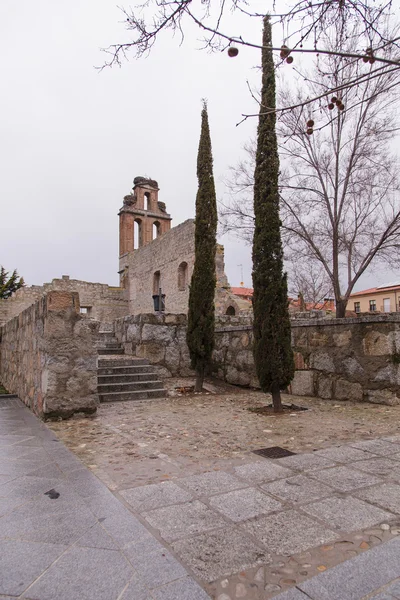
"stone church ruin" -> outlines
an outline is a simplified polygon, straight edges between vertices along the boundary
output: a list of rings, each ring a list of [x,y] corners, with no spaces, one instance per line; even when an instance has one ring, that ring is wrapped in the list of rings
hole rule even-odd
[[[190,219],[174,227],[166,206],[159,198],[158,181],[136,176],[132,191],[124,197],[119,213],[119,267],[120,285],[116,287],[71,279],[67,275],[43,285],[21,288],[9,299],[0,301],[0,379],[9,392],[16,393],[37,415],[67,417],[78,411],[94,412],[99,401],[140,400],[164,397],[163,377],[192,375],[186,341],[186,317],[188,309],[189,287],[194,264],[194,220]],[[388,404],[400,404],[400,313],[348,319],[292,319],[292,340],[297,370],[289,391],[295,394],[338,400],[359,400]],[[215,348],[213,359],[213,374],[231,384],[258,387],[252,353],[252,318],[250,304],[233,293],[224,270],[224,248],[219,244],[216,256],[217,287],[215,297],[216,319]],[[155,310],[160,290],[165,297],[165,311]]]

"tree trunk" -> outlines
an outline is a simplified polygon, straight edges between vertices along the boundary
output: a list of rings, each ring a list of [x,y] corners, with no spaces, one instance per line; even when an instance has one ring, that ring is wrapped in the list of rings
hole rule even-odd
[[[346,299],[342,299],[338,301],[336,301],[336,318],[344,318],[346,315],[347,300]]]
[[[274,413],[282,413],[283,409],[281,399],[281,395],[279,387],[275,383],[271,388],[271,392],[273,404]]]
[[[202,392],[203,388],[204,376],[204,370],[200,371],[202,372],[196,372],[195,388],[194,391],[197,392]]]

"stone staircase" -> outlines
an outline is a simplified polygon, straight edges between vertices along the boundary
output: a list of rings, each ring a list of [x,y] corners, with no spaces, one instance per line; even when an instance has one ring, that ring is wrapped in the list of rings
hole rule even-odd
[[[114,336],[113,331],[101,330],[99,334],[98,355],[98,392],[100,402],[131,401],[166,397],[166,392],[155,368],[145,359],[124,355],[124,351]]]

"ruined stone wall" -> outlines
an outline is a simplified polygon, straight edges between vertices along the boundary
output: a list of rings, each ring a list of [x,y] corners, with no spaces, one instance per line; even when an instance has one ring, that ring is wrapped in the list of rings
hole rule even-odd
[[[295,354],[296,374],[288,391],[297,395],[317,396],[328,399],[376,402],[382,404],[400,404],[400,314],[371,316],[351,319],[330,319],[292,320],[292,344]],[[148,358],[151,363],[161,366],[164,376],[190,374],[189,356],[186,344],[186,315],[140,315],[116,321],[116,336],[124,345],[126,353]],[[216,321],[215,349],[213,355],[213,374],[231,384],[258,387],[252,352],[252,316],[219,316]]]
[[[46,283],[42,286],[34,286],[22,288],[15,293],[8,300],[0,299],[0,326],[12,318],[37,301],[46,293],[53,290],[60,290],[70,292],[76,292],[79,294],[81,306],[87,309],[86,316],[101,321],[111,322],[115,319],[124,316],[128,313],[128,302],[125,291],[121,288],[109,286],[106,284],[94,283],[77,280],[71,280],[67,275],[59,279],[53,279],[51,283]]]
[[[165,296],[165,308],[167,313],[182,314],[188,312],[189,288],[194,266],[195,252],[194,242],[195,228],[194,220],[188,220],[175,227],[145,246],[134,251],[124,257],[126,277],[128,281],[129,299],[129,314],[144,314],[154,312],[152,295],[159,292],[155,284],[155,273],[159,273],[159,283]],[[216,273],[217,281],[215,301],[216,313],[224,314],[229,306],[233,307],[236,313],[240,312],[236,297],[232,294],[224,269],[224,247],[218,244],[216,255]],[[180,266],[187,264],[184,285],[180,276]]]
[[[44,418],[58,415],[66,417],[78,411],[95,412],[98,401],[97,390],[97,356],[96,343],[100,323],[95,321],[83,318],[79,313],[79,295],[75,292],[51,291],[0,328],[0,380],[10,393],[14,393],[39,416]]]
[[[328,399],[343,400],[366,401],[384,404],[400,404],[400,315],[393,314],[343,319],[323,320],[319,323],[307,321],[292,323],[292,344],[295,354],[296,374],[291,386],[293,394],[306,395],[313,395]]]

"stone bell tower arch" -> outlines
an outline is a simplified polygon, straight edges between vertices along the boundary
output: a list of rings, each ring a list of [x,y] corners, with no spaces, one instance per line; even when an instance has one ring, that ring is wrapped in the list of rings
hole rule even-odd
[[[171,217],[166,211],[165,203],[158,201],[158,195],[159,189],[157,181],[142,177],[135,177],[132,192],[124,197],[123,205],[119,212],[119,262],[120,284],[125,287],[128,266],[127,255],[132,252],[152,242],[155,238],[169,230],[171,226]]]

